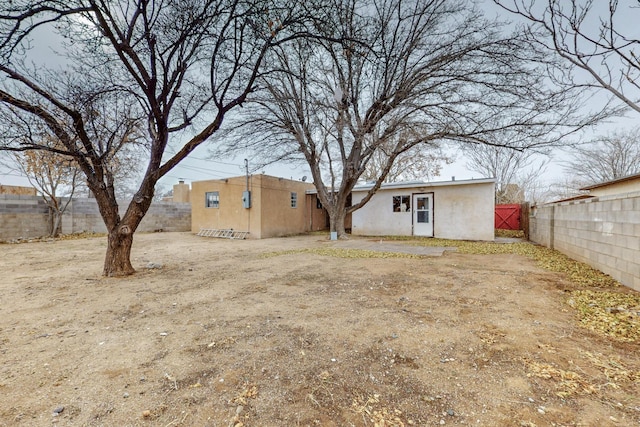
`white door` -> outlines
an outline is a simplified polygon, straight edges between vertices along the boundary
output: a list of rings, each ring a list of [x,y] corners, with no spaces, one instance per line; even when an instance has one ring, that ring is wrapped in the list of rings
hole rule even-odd
[[[413,194],[413,234],[417,236],[424,236],[433,237],[433,194]]]

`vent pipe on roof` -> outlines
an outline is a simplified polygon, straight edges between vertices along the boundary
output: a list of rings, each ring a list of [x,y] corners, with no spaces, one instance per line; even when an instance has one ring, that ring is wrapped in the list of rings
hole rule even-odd
[[[455,176],[452,176],[451,179],[451,181],[455,181]]]

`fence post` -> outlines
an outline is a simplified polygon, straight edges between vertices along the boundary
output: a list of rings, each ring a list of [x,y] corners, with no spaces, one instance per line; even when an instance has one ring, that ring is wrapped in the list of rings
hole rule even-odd
[[[523,231],[525,240],[529,240],[530,230],[530,202],[525,202],[521,204],[520,222],[521,228]]]
[[[555,211],[556,205],[554,204],[552,205],[551,206],[550,223],[549,242],[549,247],[550,249],[554,249],[554,244],[555,222]]]

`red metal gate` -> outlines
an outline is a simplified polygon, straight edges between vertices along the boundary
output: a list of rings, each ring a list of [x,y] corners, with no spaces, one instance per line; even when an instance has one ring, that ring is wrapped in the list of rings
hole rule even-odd
[[[520,220],[521,216],[521,204],[508,204],[504,205],[495,205],[495,229],[520,230],[521,228]]]

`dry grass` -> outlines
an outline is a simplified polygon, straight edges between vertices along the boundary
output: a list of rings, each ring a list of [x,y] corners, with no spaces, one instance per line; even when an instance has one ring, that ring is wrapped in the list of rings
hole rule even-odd
[[[616,280],[584,263],[575,260],[555,250],[526,242],[512,243],[502,243],[471,241],[462,241],[433,238],[418,238],[411,236],[390,236],[383,239],[389,241],[404,241],[410,244],[421,246],[456,247],[459,253],[468,254],[515,254],[525,256],[536,261],[539,266],[547,270],[563,274],[580,289],[571,291],[567,303],[577,311],[582,325],[593,331],[621,341],[630,342],[640,342],[640,294],[626,292]],[[324,248],[305,249],[273,252],[265,253],[264,258],[296,253],[306,253],[343,258],[423,258],[423,256],[411,254],[354,249]]]
[[[574,260],[555,250],[526,242],[505,244],[501,243],[470,241],[459,241],[440,239],[419,239],[415,240],[414,244],[425,246],[448,246],[457,247],[459,253],[474,254],[516,254],[528,257],[535,260],[540,267],[552,271],[566,274],[571,281],[579,285],[586,287],[611,288],[620,286],[618,282],[609,276],[595,269],[584,263]]]
[[[522,230],[513,230],[495,229],[495,237],[510,238],[524,238],[524,231]]]
[[[21,238],[11,239],[4,241],[0,241],[0,243],[8,243],[12,244],[23,243],[46,242],[61,240],[76,240],[90,238],[101,237],[105,237],[108,235],[106,233],[84,232],[79,233],[67,234],[61,234],[55,238],[47,236],[28,238]]]
[[[307,248],[305,249],[300,249],[269,252],[263,254],[262,258],[269,258],[277,256],[302,253],[336,257],[339,258],[410,258],[415,259],[425,257],[421,255],[393,252],[386,252],[358,249],[328,248]]]
[[[555,388],[555,395],[564,399],[570,396],[577,395],[592,394],[597,391],[594,385],[585,379],[579,374],[573,371],[565,370],[556,367],[550,364],[533,361],[525,359],[525,363],[528,377],[536,377],[551,380]]]
[[[364,398],[355,398],[352,403],[352,409],[357,413],[362,415],[363,421],[365,426],[372,425],[375,427],[405,427],[405,423],[402,419],[402,411],[395,409],[389,409],[381,405],[379,395],[375,394]],[[413,421],[409,420],[407,422],[408,425],[414,425]]]
[[[636,385],[640,380],[640,372],[628,368],[618,357],[606,356],[601,353],[595,353],[584,351],[579,351],[581,358],[575,362],[571,361],[567,362],[572,366],[570,371],[560,368],[554,364],[539,362],[524,358],[528,378],[534,377],[548,380],[555,395],[563,399],[579,395],[599,395],[605,389],[618,389],[625,388],[630,391],[634,390]],[[591,375],[584,370],[579,365],[590,368]]]
[[[488,242],[454,241],[441,239],[421,239],[414,244],[429,246],[456,246],[460,253],[473,254],[516,254],[528,257],[536,261],[539,266],[547,270],[565,274],[568,279],[582,289],[572,290],[567,300],[570,305],[577,310],[581,324],[593,331],[621,341],[630,342],[640,342],[640,295],[636,292],[626,292],[616,280],[584,263],[574,260],[555,250],[526,242],[520,243],[503,244]],[[597,288],[592,291],[588,288]]]
[[[603,385],[614,388],[619,388],[626,385],[640,382],[640,371],[636,371],[629,369],[619,357],[608,357],[600,353],[585,352],[581,353],[583,357],[591,362],[605,377],[607,382]]]
[[[578,311],[581,324],[593,331],[621,341],[630,342],[640,342],[640,295],[636,293],[613,292],[598,290],[574,290],[568,300],[569,305]]]

